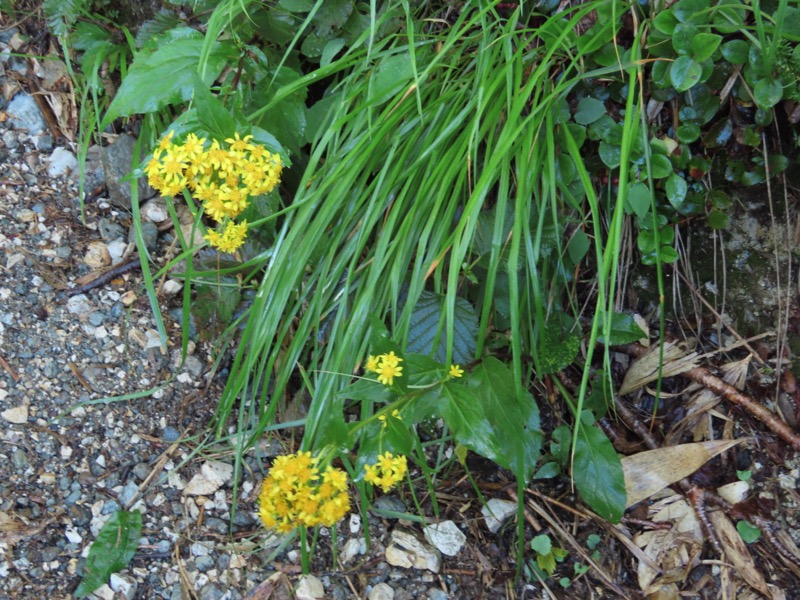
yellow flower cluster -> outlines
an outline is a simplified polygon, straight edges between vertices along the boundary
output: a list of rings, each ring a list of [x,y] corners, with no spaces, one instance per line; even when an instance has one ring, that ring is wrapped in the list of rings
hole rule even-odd
[[[231,222],[247,208],[251,197],[268,193],[278,185],[282,168],[280,155],[270,153],[263,145],[252,143],[252,134],[241,138],[237,132],[234,137],[225,139],[224,144],[214,140],[207,144],[207,140],[190,133],[182,144],[175,144],[172,139],[174,132],[170,131],[159,143],[145,169],[149,184],[166,197],[178,195],[185,189],[190,190],[194,198],[202,202],[205,214],[222,226],[216,231],[209,231],[205,237],[209,244],[224,252],[234,252],[243,242],[246,235],[246,221],[238,224]]]
[[[299,526],[311,527],[321,525],[331,527],[347,514],[351,508],[347,491],[347,474],[340,469],[328,466],[322,474],[317,466],[318,458],[312,457],[310,452],[299,452],[279,457],[274,461],[268,477],[263,482],[259,497],[259,515],[265,527],[286,533]]]
[[[402,367],[398,364],[404,360],[397,356],[392,352],[376,356],[370,355],[367,361],[366,370],[378,374],[378,381],[383,384],[389,386],[393,384],[394,377],[398,377],[402,376]]]
[[[387,421],[387,417],[384,413],[384,415],[379,415],[378,418],[382,424],[382,428],[385,429],[388,425]],[[402,420],[402,417],[398,409],[394,409],[391,414],[392,417],[398,420]]]
[[[391,452],[386,452],[378,457],[378,462],[373,465],[365,465],[365,474],[364,479],[366,482],[381,488],[385,494],[390,489],[403,480],[407,472],[407,460],[405,456],[401,455],[394,457]]]

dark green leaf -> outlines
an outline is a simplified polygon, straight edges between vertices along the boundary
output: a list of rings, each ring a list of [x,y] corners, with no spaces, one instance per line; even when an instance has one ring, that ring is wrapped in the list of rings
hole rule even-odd
[[[234,277],[221,277],[218,285],[195,283],[196,296],[191,305],[191,311],[202,339],[207,340],[215,339],[228,325],[231,321],[235,310],[241,298],[239,283]]]
[[[567,245],[567,252],[573,265],[578,265],[588,251],[590,246],[589,238],[582,229],[577,229]]]
[[[661,10],[656,16],[652,23],[655,29],[664,34],[670,36],[673,34],[675,27],[679,22],[671,10]]]
[[[326,0],[320,4],[320,8],[315,15],[313,21],[317,28],[317,33],[320,37],[328,39],[346,23],[354,8],[354,4],[353,0]]]
[[[715,34],[699,32],[692,40],[691,43],[692,54],[695,60],[702,62],[710,58],[719,46],[722,40],[721,36]]]
[[[595,122],[606,113],[606,111],[604,103],[596,99],[589,97],[584,97],[579,103],[574,118],[577,123],[581,125],[588,125]]]
[[[648,213],[651,207],[651,197],[649,187],[643,183],[636,183],[629,186],[626,205],[626,212],[629,214],[634,213],[641,219]]]
[[[676,133],[679,141],[686,143],[691,143],[699,139],[701,131],[699,126],[693,123],[684,123],[678,127]]]
[[[639,326],[631,315],[625,313],[613,312],[611,316],[611,326],[608,341],[604,336],[600,336],[597,340],[601,343],[606,343],[609,345],[618,345],[631,343],[639,340],[647,335],[645,331]]]
[[[731,40],[722,45],[721,51],[724,58],[730,63],[739,65],[747,63],[748,58],[749,44],[743,40]]]
[[[112,574],[124,569],[136,553],[142,528],[142,516],[138,510],[132,512],[120,511],[115,512],[103,526],[89,550],[82,580],[74,594],[76,598],[84,598],[104,584]]]
[[[698,28],[693,25],[680,23],[682,24],[677,25],[672,37],[672,44],[675,51],[680,55],[688,55],[692,53],[692,43],[696,36],[699,35]]]
[[[447,351],[447,334],[445,328],[445,296],[423,290],[412,314],[409,331],[409,337],[406,348],[408,352],[430,355],[440,362],[445,362]],[[452,361],[461,365],[472,360],[476,347],[476,338],[478,327],[478,319],[473,307],[465,298],[457,297],[455,301],[455,317]]]
[[[314,0],[280,0],[279,4],[280,8],[287,11],[296,13],[301,12],[309,12],[313,7],[315,3]]]
[[[554,459],[562,466],[567,466],[569,462],[571,442],[571,433],[567,425],[560,425],[554,430],[551,435],[550,451]]]
[[[678,209],[686,196],[688,188],[687,184],[683,177],[677,174],[672,174],[666,182],[665,191],[668,199],[670,203],[674,208]]]
[[[369,81],[369,91],[368,95],[370,104],[381,104],[387,101],[404,89],[408,87],[413,77],[412,63],[409,53],[405,52],[400,54],[389,56],[382,59]]]
[[[709,129],[705,136],[703,141],[706,147],[711,148],[723,146],[729,141],[733,132],[733,127],[729,118],[723,118],[713,124]]]
[[[681,56],[672,63],[670,70],[670,79],[674,88],[680,92],[688,90],[699,81],[702,74],[702,67],[698,62],[687,56]]]
[[[305,102],[307,89],[294,93],[271,105],[269,110],[261,113],[258,119],[254,124],[261,126],[273,134],[282,145],[297,153],[305,143],[306,111]],[[256,86],[255,95],[259,102],[251,108],[255,109],[271,101],[281,88],[294,84],[301,75],[293,69],[287,67],[283,67],[272,73],[274,77],[266,77]]]
[[[707,22],[709,18],[708,10],[710,6],[709,0],[681,0],[673,5],[671,9],[677,19],[684,23],[688,22],[701,23]]]
[[[659,249],[658,254],[659,260],[664,263],[669,264],[674,263],[679,257],[678,253],[673,247],[669,246],[663,246]]]
[[[538,408],[532,396],[525,391],[522,397],[517,397],[512,375],[508,368],[498,360],[489,356],[474,371],[464,378],[464,382],[454,380],[443,384],[441,411],[442,417],[453,432],[456,441],[505,468],[512,470],[518,478],[527,481],[531,476],[539,459],[542,442]]]
[[[610,168],[615,168],[620,165],[621,157],[621,149],[619,145],[602,141],[600,144],[599,151],[600,157],[604,164]]]
[[[556,462],[552,461],[546,463],[539,468],[536,472],[533,478],[536,479],[547,479],[552,478],[558,476],[561,472],[560,465]]]
[[[320,66],[324,67],[330,64],[336,55],[345,45],[345,41],[341,38],[335,38],[328,41],[323,50],[320,61]]]
[[[754,98],[759,107],[763,109],[771,108],[781,100],[783,96],[783,86],[779,78],[772,79],[764,78],[757,82],[753,91]]]
[[[721,0],[717,5],[712,18],[713,25],[719,32],[724,34],[731,33],[737,33],[742,30],[748,10],[740,0]]]
[[[616,523],[620,520],[624,511],[626,498],[624,478],[620,460],[610,441],[601,430],[591,424],[591,413],[584,413],[581,429],[577,438],[574,452],[573,479],[581,496],[593,510],[609,521]]]
[[[720,210],[714,209],[707,214],[707,221],[710,228],[717,230],[726,229],[730,223],[730,217],[727,213]]]
[[[205,38],[200,34],[195,32],[159,46],[153,53],[143,50],[137,54],[104,118],[104,124],[109,124],[119,117],[156,112],[169,105],[189,100],[194,92],[194,82],[198,74],[198,69]],[[212,44],[202,79],[207,86],[211,85],[226,64],[234,61],[237,55],[236,49],[232,42],[220,41]]]
[[[195,79],[194,104],[197,111],[197,117],[200,124],[214,139],[221,141],[227,138],[231,138],[237,130],[233,116],[223,106],[216,97],[212,95],[207,87],[197,75]]]
[[[653,179],[662,179],[667,177],[673,173],[672,164],[668,157],[662,154],[653,154],[651,157],[651,170],[650,174]]]

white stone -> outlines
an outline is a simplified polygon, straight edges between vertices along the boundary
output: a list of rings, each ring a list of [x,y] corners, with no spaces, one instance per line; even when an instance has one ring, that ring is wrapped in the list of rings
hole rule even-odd
[[[119,238],[107,244],[108,253],[110,254],[112,264],[117,264],[121,262],[122,258],[127,250],[128,245],[126,241],[121,238]]]
[[[11,254],[7,259],[6,264],[6,268],[9,270],[13,269],[17,265],[21,263],[25,260],[25,256],[22,254]]]
[[[109,583],[112,590],[116,593],[122,594],[126,600],[132,600],[136,597],[136,593],[138,585],[134,579],[121,575],[118,573],[111,574]]]
[[[183,288],[183,284],[180,282],[172,279],[168,279],[163,285],[161,289],[162,293],[166,296],[172,296],[176,294]]]
[[[233,475],[233,466],[227,463],[216,461],[208,461],[201,466],[201,471],[195,475],[189,482],[184,490],[184,494],[189,495],[211,495],[224,485]]]
[[[195,542],[190,545],[190,551],[193,556],[203,556],[211,554],[211,548],[206,544],[199,542]]]
[[[312,575],[307,575],[301,578],[295,591],[295,598],[298,600],[318,600],[324,598],[324,589],[321,581],[316,577]]]
[[[74,314],[78,316],[82,316],[87,314],[93,310],[93,308],[86,295],[82,294],[71,296],[67,301],[67,309],[69,313]]]
[[[392,532],[391,541],[385,551],[386,561],[391,565],[406,568],[426,569],[435,573],[439,572],[441,568],[441,555],[437,549],[420,540],[412,533],[397,529]]]
[[[389,585],[385,583],[379,583],[374,586],[368,595],[368,600],[393,600],[395,593],[393,589]]]
[[[27,422],[29,412],[28,405],[22,405],[5,410],[0,415],[3,419],[11,423],[18,424],[22,424]]]
[[[366,545],[365,538],[350,538],[344,545],[340,553],[340,561],[344,564],[349,564],[357,555],[366,553]]]
[[[113,590],[107,584],[103,584],[102,586],[93,592],[90,596],[90,598],[104,600],[114,600],[115,595]]]
[[[491,498],[481,510],[486,522],[487,527],[491,533],[495,533],[499,530],[503,522],[512,515],[516,514],[517,508],[517,503],[501,499]]]
[[[83,262],[92,269],[98,269],[107,266],[111,264],[111,256],[106,243],[101,241],[93,241],[88,244],[86,253],[83,259]]]
[[[361,528],[361,517],[356,513],[351,513],[349,520],[349,527],[351,534],[356,534],[360,532]]]
[[[53,151],[50,157],[47,172],[50,177],[58,177],[77,170],[78,163],[74,154],[62,147],[56,147]]]
[[[167,209],[165,199],[158,197],[149,201],[141,207],[141,214],[144,219],[157,223],[161,223],[169,218],[169,214]]]
[[[65,531],[65,536],[68,541],[72,544],[80,544],[83,540],[82,536],[78,533],[76,529],[72,528],[67,528]]]
[[[731,504],[737,504],[741,502],[745,499],[750,488],[749,483],[744,481],[737,481],[719,487],[717,491],[720,496]]]
[[[456,556],[466,542],[466,536],[453,521],[448,520],[437,524],[432,524],[424,528],[424,532],[426,540],[447,556]]]

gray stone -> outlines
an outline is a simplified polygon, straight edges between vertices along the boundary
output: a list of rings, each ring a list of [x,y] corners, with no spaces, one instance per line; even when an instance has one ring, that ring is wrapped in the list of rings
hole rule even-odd
[[[205,572],[213,568],[215,563],[214,559],[208,555],[203,555],[205,556],[200,556],[195,559],[195,565],[200,572]]]
[[[164,442],[171,443],[179,440],[180,434],[176,428],[170,425],[168,425],[162,430],[161,437]]]
[[[154,223],[148,222],[142,222],[142,236],[146,248],[150,251],[152,251],[156,249],[158,234],[158,228]],[[136,235],[134,229],[131,229],[127,240],[132,243],[136,243]]]
[[[373,504],[373,508],[383,511],[401,513],[405,513],[407,509],[405,503],[396,496],[391,495],[387,496],[380,496]],[[389,519],[393,517],[385,517]]]
[[[215,517],[211,517],[205,520],[205,524],[208,529],[222,535],[227,535],[229,532],[229,524],[223,520]]]
[[[103,324],[106,320],[106,314],[100,311],[95,311],[90,313],[88,318],[88,322],[93,326],[97,327]]]
[[[151,467],[146,463],[142,462],[135,465],[132,470],[135,476],[140,480],[145,480],[151,472]]]
[[[50,562],[57,559],[60,552],[60,550],[58,547],[50,546],[42,549],[41,554],[41,560],[44,562]]]
[[[5,146],[10,150],[17,148],[19,144],[18,135],[13,131],[6,131],[2,136],[2,141]]]
[[[118,498],[120,502],[123,506],[128,504],[131,501],[138,490],[138,486],[135,482],[131,480],[125,485],[119,494]]]
[[[98,222],[98,229],[101,236],[104,241],[109,242],[116,240],[120,238],[125,238],[125,229],[119,224],[110,220],[105,217],[101,217]]]
[[[120,502],[112,499],[105,502],[102,509],[101,514],[104,515],[109,515],[114,513],[120,510],[121,508]]]
[[[10,117],[9,121],[11,128],[27,130],[30,135],[35,135],[41,133],[45,130],[45,122],[33,97],[24,92],[19,92],[11,101],[7,107],[6,111]]]
[[[53,147],[53,141],[52,137],[48,134],[44,134],[34,137],[34,145],[38,151],[49,152]]]
[[[85,180],[84,185],[86,193],[90,194],[105,183],[105,172],[103,162],[104,149],[98,145],[93,145],[87,151],[84,168],[85,168]]]
[[[17,447],[12,453],[12,464],[17,471],[23,471],[30,466],[30,462],[26,452],[22,448]]]
[[[187,373],[196,378],[200,377],[204,370],[204,365],[200,359],[196,356],[192,355],[191,356],[187,356],[184,362],[183,368]]]
[[[438,589],[430,589],[427,593],[428,600],[449,600],[448,594],[442,590]]]
[[[105,148],[102,157],[102,163],[104,168],[105,180],[109,196],[109,202],[117,207],[129,210],[131,206],[131,182],[122,180],[130,174],[133,168],[133,152],[135,144],[134,138],[126,134],[121,134],[114,143]],[[154,196],[156,192],[147,183],[146,178],[139,178],[138,183],[138,199],[141,203]]]
[[[63,259],[69,258],[72,252],[71,248],[67,246],[57,247],[55,251],[57,257]]]

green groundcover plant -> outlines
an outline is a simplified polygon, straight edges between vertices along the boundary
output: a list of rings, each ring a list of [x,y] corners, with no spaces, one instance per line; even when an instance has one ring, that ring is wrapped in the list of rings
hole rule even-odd
[[[260,498],[263,523],[282,532],[333,525],[349,510],[348,477],[368,500],[370,486],[385,492],[418,473],[431,491],[449,460],[429,447],[451,444],[463,464],[467,448],[515,474],[520,490],[533,478],[568,472],[585,502],[606,519],[619,521],[626,502],[619,456],[593,420],[605,412],[611,393],[608,346],[640,339],[644,333],[616,304],[624,230],[633,227],[642,264],[655,266],[663,299],[662,265],[676,261],[675,228],[688,217],[724,229],[731,200],[725,185],[759,183],[790,165],[788,157],[767,150],[767,131],[784,103],[798,100],[800,10],[782,0],[769,13],[738,0],[681,0],[670,5],[594,0],[559,10],[554,3],[281,0],[269,3],[226,0],[166,6],[122,45],[93,28],[89,2],[44,3],[68,57],[82,67],[78,79],[86,107],[82,143],[88,147],[94,133],[124,118],[138,122],[140,167],[133,177],[145,177],[168,201],[181,251],[160,273],[153,274],[141,249],[148,292],[166,343],[152,279],[167,270],[184,279],[183,318],[194,317],[220,357],[235,341],[235,355],[213,426],[219,439],[235,424],[236,476],[241,476],[241,455],[266,433],[276,430],[287,399],[302,390],[309,399],[300,450],[275,461]],[[575,397],[561,388],[572,421],[552,434],[548,455],[534,394],[537,382],[574,364],[583,373]],[[118,74],[119,86],[112,99],[100,75],[103,63]],[[191,232],[179,227],[182,205],[194,218]],[[134,195],[134,223],[139,224],[138,201]],[[592,279],[591,295],[580,283]]]

